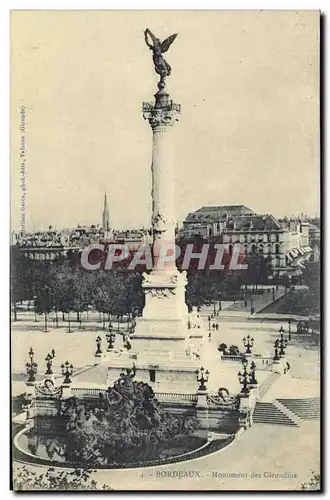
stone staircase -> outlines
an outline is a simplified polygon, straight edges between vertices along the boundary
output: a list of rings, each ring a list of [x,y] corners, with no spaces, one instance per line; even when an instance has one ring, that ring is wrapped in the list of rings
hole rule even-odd
[[[276,406],[275,402],[257,402],[254,410],[253,417],[253,423],[259,423],[275,425],[280,425],[297,427],[299,425],[296,418],[292,417],[292,419],[290,414],[280,407]]]
[[[320,417],[320,398],[314,397],[316,398],[309,398],[301,399],[297,398],[283,399],[278,398],[277,400],[282,405],[298,416],[299,418],[304,420],[319,419]]]

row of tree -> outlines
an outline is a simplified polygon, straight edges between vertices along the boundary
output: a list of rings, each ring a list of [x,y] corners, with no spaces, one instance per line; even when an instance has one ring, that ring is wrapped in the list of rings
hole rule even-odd
[[[128,272],[122,269],[115,269],[110,272],[103,269],[92,271],[88,271],[81,266],[68,260],[58,260],[50,262],[31,260],[14,251],[12,255],[11,278],[11,299],[13,306],[15,320],[17,313],[17,304],[24,300],[33,301],[34,311],[38,314],[47,313],[54,311],[57,319],[58,313],[66,314],[71,312],[76,313],[78,322],[82,313],[91,307],[100,313],[109,314],[119,317],[132,312],[141,310],[143,306],[143,299],[141,287],[141,274],[137,272]]]
[[[14,319],[17,319],[17,304],[24,300],[33,301],[34,311],[38,314],[47,314],[53,310],[58,322],[58,313],[66,314],[74,312],[79,322],[82,313],[92,308],[101,313],[118,317],[128,314],[137,314],[143,309],[144,299],[141,287],[142,273],[145,269],[141,266],[133,271],[120,264],[115,269],[107,270],[102,267],[98,270],[90,271],[85,269],[81,266],[79,254],[71,254],[69,258],[50,261],[42,261],[32,260],[22,254],[16,246],[11,248],[11,297],[14,313]],[[230,300],[240,298],[242,285],[259,284],[267,282],[270,271],[269,262],[255,252],[244,257],[242,261],[248,265],[246,271],[230,270],[229,265],[230,255],[224,257],[225,270],[211,270],[207,264],[204,269],[198,269],[198,259],[193,259],[187,273],[188,283],[186,290],[186,301],[189,307],[213,303],[220,300]],[[194,251],[198,253],[205,241],[199,239],[194,241]],[[177,261],[179,269],[182,265],[182,260]],[[188,242],[179,242],[182,246]]]

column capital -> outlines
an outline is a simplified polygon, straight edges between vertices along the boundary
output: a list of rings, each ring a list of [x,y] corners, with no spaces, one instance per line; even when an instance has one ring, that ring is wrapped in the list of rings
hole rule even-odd
[[[172,100],[167,100],[161,103],[143,102],[142,105],[143,118],[148,120],[153,131],[160,129],[164,129],[164,127],[172,126],[179,120],[178,116],[181,112],[181,105],[173,102]]]

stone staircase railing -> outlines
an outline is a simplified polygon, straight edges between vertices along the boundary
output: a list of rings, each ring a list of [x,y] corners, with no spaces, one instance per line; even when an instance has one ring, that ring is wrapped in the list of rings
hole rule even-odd
[[[161,393],[155,392],[155,396],[157,400],[162,401],[184,401],[197,402],[197,397],[198,397],[196,393]],[[98,398],[100,393],[105,394],[107,389],[101,388],[78,388],[72,387],[72,395],[78,397],[93,397]]]
[[[221,359],[222,362],[230,362],[241,363],[242,361],[242,356],[238,355],[221,355],[220,359]]]
[[[96,389],[98,388],[78,388],[72,387],[71,392],[72,390],[72,395],[78,397],[93,397],[98,398],[100,393],[102,394],[102,395],[106,393],[106,390],[102,388]]]
[[[301,420],[297,415],[288,408],[282,404],[279,400],[274,400],[272,404],[276,407],[291,420],[299,426],[300,425],[302,421]]]
[[[257,363],[257,369],[262,370],[270,370],[273,364],[273,358],[269,356],[264,356],[256,354],[255,354],[250,357]],[[221,355],[220,358],[221,362],[230,363],[241,363],[243,358],[243,356],[239,355]]]
[[[191,393],[192,394],[186,393],[188,394],[181,393],[183,394],[171,393],[159,393],[155,392],[155,396],[157,400],[161,402],[164,401],[173,401],[175,400],[176,402],[183,401],[188,401],[197,402],[197,398],[198,398],[197,394]]]
[[[278,379],[281,375],[277,373],[272,373],[265,381],[260,384],[259,389],[259,399],[262,399],[263,397],[268,391],[272,386]]]

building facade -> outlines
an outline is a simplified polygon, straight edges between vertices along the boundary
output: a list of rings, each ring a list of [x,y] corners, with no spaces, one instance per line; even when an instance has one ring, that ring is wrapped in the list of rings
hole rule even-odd
[[[242,248],[245,255],[255,252],[269,259],[274,276],[289,275],[299,275],[304,262],[310,258],[312,250],[309,244],[309,224],[296,219],[284,219],[278,220],[271,215],[259,215],[244,205],[236,206],[219,206],[203,207],[195,212],[189,214],[183,223],[183,229],[181,233],[184,237],[189,238],[198,235],[210,241],[227,244],[230,253],[234,244],[239,244]]]

